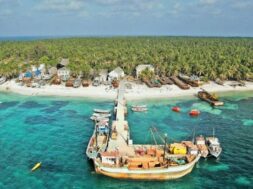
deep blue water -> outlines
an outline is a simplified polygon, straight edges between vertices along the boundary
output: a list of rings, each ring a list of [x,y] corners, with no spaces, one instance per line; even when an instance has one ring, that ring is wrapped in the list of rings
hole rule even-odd
[[[93,130],[93,125],[89,118],[93,108],[113,108],[113,101],[96,101],[88,99],[78,99],[58,97],[29,97],[6,93],[0,93],[0,189],[22,189],[35,188],[39,189],[78,188],[108,188],[112,189],[125,188],[148,189],[157,188],[161,189],[182,188],[252,188],[253,180],[253,147],[253,95],[251,91],[247,93],[229,93],[220,98],[225,101],[225,106],[220,108],[212,108],[206,103],[194,98],[156,100],[145,102],[149,108],[148,113],[133,113],[129,111],[128,119],[131,130],[131,136],[135,143],[153,143],[149,130],[152,125],[161,133],[167,133],[170,142],[187,139],[191,139],[194,128],[197,134],[211,135],[214,127],[223,147],[223,152],[219,160],[212,159],[202,160],[197,164],[192,173],[178,180],[159,182],[152,182],[121,180],[114,179],[95,174],[92,166],[87,160],[84,153],[90,136]],[[201,112],[201,116],[197,118],[189,118],[188,111],[193,108],[198,108]],[[34,164],[41,161],[43,166],[35,172],[29,172]],[[182,109],[181,113],[172,112],[171,107],[178,104]],[[135,103],[145,103],[143,102],[131,102]]]

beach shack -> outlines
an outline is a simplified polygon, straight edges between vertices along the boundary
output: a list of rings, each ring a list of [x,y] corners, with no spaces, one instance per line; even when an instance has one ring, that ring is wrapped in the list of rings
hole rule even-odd
[[[144,70],[148,70],[152,72],[155,72],[154,66],[149,64],[141,64],[143,65],[138,65],[136,68],[136,76],[138,79],[140,75]]]
[[[22,78],[24,82],[30,82],[32,78],[33,74],[32,76],[32,72],[28,71],[24,73],[23,78]]]
[[[57,68],[56,67],[52,67],[48,69],[49,76],[50,74],[52,76],[57,74]]]
[[[104,69],[103,69],[101,71],[100,69],[99,76],[99,82],[102,84],[107,84],[108,80],[108,70]]]
[[[60,63],[57,64],[57,69],[60,69],[67,66],[69,63],[69,59],[65,58],[62,58],[60,62]]]
[[[68,68],[64,67],[57,70],[57,72],[58,78],[59,76],[62,81],[67,81],[70,77],[70,70]]]
[[[34,79],[40,80],[42,77],[41,72],[38,68],[37,70],[33,72],[33,75]]]
[[[110,82],[114,80],[119,80],[119,79],[124,77],[125,75],[125,74],[122,68],[118,67],[116,68],[109,73],[108,76],[108,81],[110,81]]]

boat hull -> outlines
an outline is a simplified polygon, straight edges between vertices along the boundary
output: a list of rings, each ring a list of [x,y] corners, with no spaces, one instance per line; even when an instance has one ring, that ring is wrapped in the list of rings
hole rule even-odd
[[[190,173],[194,167],[194,166],[198,161],[200,157],[201,156],[197,156],[194,161],[185,165],[179,166],[173,166],[168,168],[154,169],[134,170],[133,170],[126,168],[117,168],[105,167],[97,165],[95,161],[95,166],[96,172],[99,174],[118,179],[123,179],[144,180],[171,180],[180,178]]]

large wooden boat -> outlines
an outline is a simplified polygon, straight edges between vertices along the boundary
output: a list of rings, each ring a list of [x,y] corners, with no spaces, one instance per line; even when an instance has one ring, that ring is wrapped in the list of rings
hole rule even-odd
[[[116,114],[115,119],[110,127],[110,136],[107,142],[102,142],[96,141],[98,138],[98,133],[94,131],[93,136],[89,143],[86,153],[89,158],[93,160],[94,166],[97,173],[114,178],[125,179],[150,180],[163,180],[176,179],[182,177],[191,172],[195,164],[199,161],[200,155],[193,144],[185,143],[172,144],[168,145],[167,142],[167,137],[164,138],[163,145],[134,145],[130,135],[128,123],[125,119],[124,114],[125,105],[124,91],[124,82],[119,87],[116,107]]]
[[[96,172],[110,177],[121,179],[149,180],[167,180],[176,179],[182,177],[191,172],[194,166],[199,159],[201,155],[194,156],[193,160],[189,158],[187,160],[186,156],[181,156],[180,158],[170,157],[166,158],[166,160],[162,161],[158,161],[158,159],[153,157],[128,157],[124,160],[128,163],[122,162],[124,157],[119,155],[119,154],[115,152],[113,153],[102,153],[101,157],[105,159],[110,158],[115,160],[116,164],[111,164],[113,165],[102,163],[102,159],[97,158],[94,162]],[[185,161],[185,163],[179,164],[179,159]]]
[[[146,85],[151,88],[160,88],[162,86],[160,82],[158,81],[160,80],[153,80],[155,79],[147,80],[149,79],[145,79],[143,80]]]
[[[219,101],[217,97],[213,95],[212,95],[205,90],[201,89],[203,90],[198,92],[198,97],[202,100],[206,101],[207,102],[213,106],[220,106],[224,105],[224,102]]]
[[[184,90],[190,89],[189,85],[185,83],[179,79],[177,78],[179,77],[173,76],[172,75],[171,79],[178,87]]]

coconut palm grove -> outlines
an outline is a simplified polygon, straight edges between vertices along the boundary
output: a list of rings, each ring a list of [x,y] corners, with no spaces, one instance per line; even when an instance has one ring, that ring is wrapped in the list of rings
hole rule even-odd
[[[183,73],[189,75],[194,74],[200,76],[206,80],[213,80],[218,77],[224,80],[249,80],[253,78],[253,38],[241,38],[203,37],[91,37],[89,38],[75,38],[49,39],[26,41],[4,41],[0,42],[0,74],[9,78],[16,77],[20,72],[28,70],[33,65],[45,64],[47,68],[54,66],[59,62],[61,58],[67,58],[71,61],[68,66],[72,74],[79,74],[80,70],[86,78],[91,77],[91,73],[95,73],[101,69],[107,69],[112,70],[117,66],[121,66],[127,75],[133,75],[137,65],[142,64],[152,64],[155,68],[157,75],[171,76],[179,73]]]

